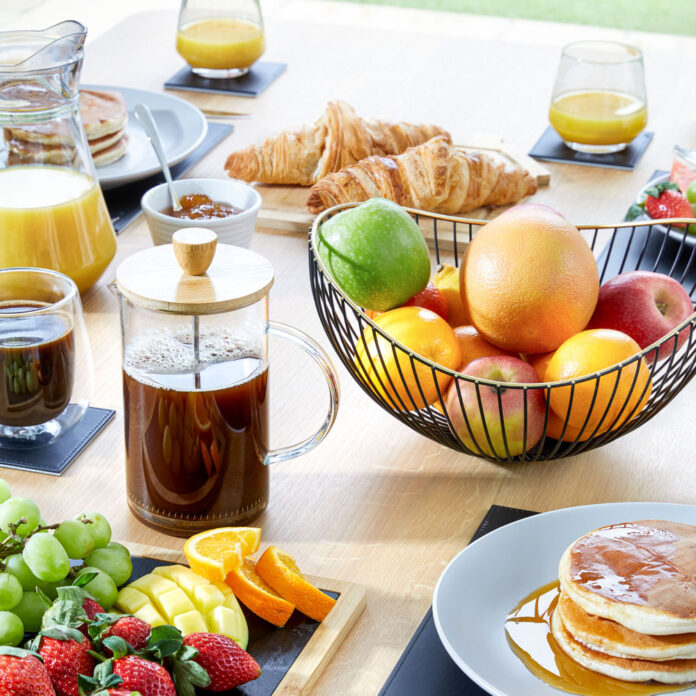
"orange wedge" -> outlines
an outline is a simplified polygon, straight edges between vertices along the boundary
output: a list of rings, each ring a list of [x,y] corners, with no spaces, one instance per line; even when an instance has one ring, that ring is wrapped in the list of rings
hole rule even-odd
[[[250,610],[263,619],[274,625],[281,627],[285,625],[295,608],[293,604],[279,596],[273,589],[266,584],[256,571],[256,561],[246,558],[239,568],[234,569],[227,577],[226,582],[237,598],[241,602]]]
[[[323,621],[335,604],[335,600],[324,593],[306,580],[292,557],[276,547],[270,546],[262,555],[256,564],[256,570],[263,580],[283,598],[294,604],[296,608],[307,616],[317,621]]]
[[[261,534],[261,528],[239,527],[228,527],[209,530],[191,537],[185,542],[184,551],[191,570],[211,581],[224,582],[227,576],[232,570],[241,566],[246,555],[255,552],[259,546]]]

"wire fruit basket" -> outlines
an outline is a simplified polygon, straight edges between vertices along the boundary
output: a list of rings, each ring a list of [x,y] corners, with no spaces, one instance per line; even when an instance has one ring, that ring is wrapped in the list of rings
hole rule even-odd
[[[320,225],[340,211],[358,205],[354,203],[336,206],[321,213],[315,220],[309,234],[309,264],[311,288],[315,305],[329,340],[347,370],[367,394],[394,417],[422,435],[455,450],[501,463],[547,460],[569,456],[604,445],[639,427],[662,409],[684,388],[696,371],[696,312],[657,342],[624,361],[593,374],[560,382],[529,384],[502,383],[461,374],[441,366],[416,353],[391,337],[335,285],[317,252]],[[618,274],[636,269],[665,273],[682,284],[693,299],[696,288],[696,238],[689,235],[681,220],[659,221],[578,227],[595,254],[601,283]],[[458,268],[468,243],[486,221],[454,217],[407,209],[432,245],[435,264],[450,263]],[[511,390],[522,394],[523,440],[516,439],[503,417],[504,400]],[[543,428],[540,440],[527,442],[529,420],[539,417],[539,398],[543,398]],[[562,402],[564,418],[549,406]],[[426,398],[426,394],[438,394],[434,402]],[[573,411],[574,402],[584,406]]]

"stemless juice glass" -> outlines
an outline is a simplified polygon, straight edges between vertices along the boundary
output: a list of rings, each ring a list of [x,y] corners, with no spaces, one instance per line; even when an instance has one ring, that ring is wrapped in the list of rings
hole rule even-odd
[[[0,446],[12,449],[42,446],[54,441],[74,426],[84,415],[91,397],[93,378],[91,356],[78,288],[70,278],[54,271],[37,268],[8,268],[0,270]]]
[[[620,43],[601,41],[583,41],[568,44],[563,49],[553,91],[548,119],[568,147],[581,152],[600,154],[624,150],[647,125],[647,105],[644,76],[643,58],[640,49]]]
[[[176,47],[178,52],[187,62],[196,74],[205,78],[235,78],[246,74],[250,68],[264,53],[265,43],[263,20],[259,0],[183,0],[179,17]]]

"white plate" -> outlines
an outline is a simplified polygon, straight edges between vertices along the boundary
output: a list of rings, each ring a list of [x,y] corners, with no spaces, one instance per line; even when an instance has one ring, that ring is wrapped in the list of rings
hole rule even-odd
[[[159,172],[160,168],[155,155],[143,129],[133,113],[134,106],[140,103],[147,105],[151,110],[160,134],[164,150],[170,167],[182,161],[201,144],[207,133],[207,122],[201,111],[190,103],[180,98],[165,94],[144,90],[106,85],[79,85],[84,89],[117,91],[123,95],[129,113],[127,128],[129,139],[127,151],[124,157],[111,164],[95,168],[102,188],[105,190],[148,177]]]
[[[558,696],[561,692],[535,677],[512,652],[507,642],[504,627],[506,617],[520,600],[541,586],[557,578],[559,558],[570,543],[590,531],[604,525],[640,519],[663,519],[696,525],[696,506],[655,503],[618,503],[569,508],[537,515],[508,525],[489,533],[460,552],[446,568],[435,589],[433,604],[434,621],[442,643],[456,664],[474,681],[493,696]],[[696,696],[696,688],[691,688],[679,694]]]
[[[643,186],[636,198],[635,203],[641,203],[646,197],[645,193],[647,189],[661,182],[669,181],[670,174],[664,174],[656,177]],[[678,229],[670,228],[669,232],[669,236],[680,242],[683,240],[690,245],[696,244],[696,235],[688,234],[684,235],[684,231]],[[633,221],[638,224],[643,221],[649,221],[652,219],[646,212]],[[654,226],[664,233],[667,231],[667,227],[663,225]]]

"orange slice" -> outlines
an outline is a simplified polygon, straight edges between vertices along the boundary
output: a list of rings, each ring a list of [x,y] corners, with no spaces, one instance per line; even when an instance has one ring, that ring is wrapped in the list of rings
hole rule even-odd
[[[240,567],[235,569],[227,576],[226,583],[232,590],[235,596],[250,610],[263,619],[274,625],[281,627],[285,625],[295,608],[293,604],[279,596],[271,587],[266,584],[256,571],[256,561],[246,558]]]
[[[256,569],[261,578],[282,597],[292,603],[300,611],[309,617],[317,621],[323,621],[335,604],[335,600],[324,593],[306,580],[292,557],[276,547],[270,546],[262,555],[257,563]]]
[[[211,581],[224,582],[227,576],[232,570],[241,566],[245,555],[255,552],[259,546],[261,534],[261,528],[237,527],[229,527],[205,531],[189,538],[184,545],[184,551],[191,570]]]

